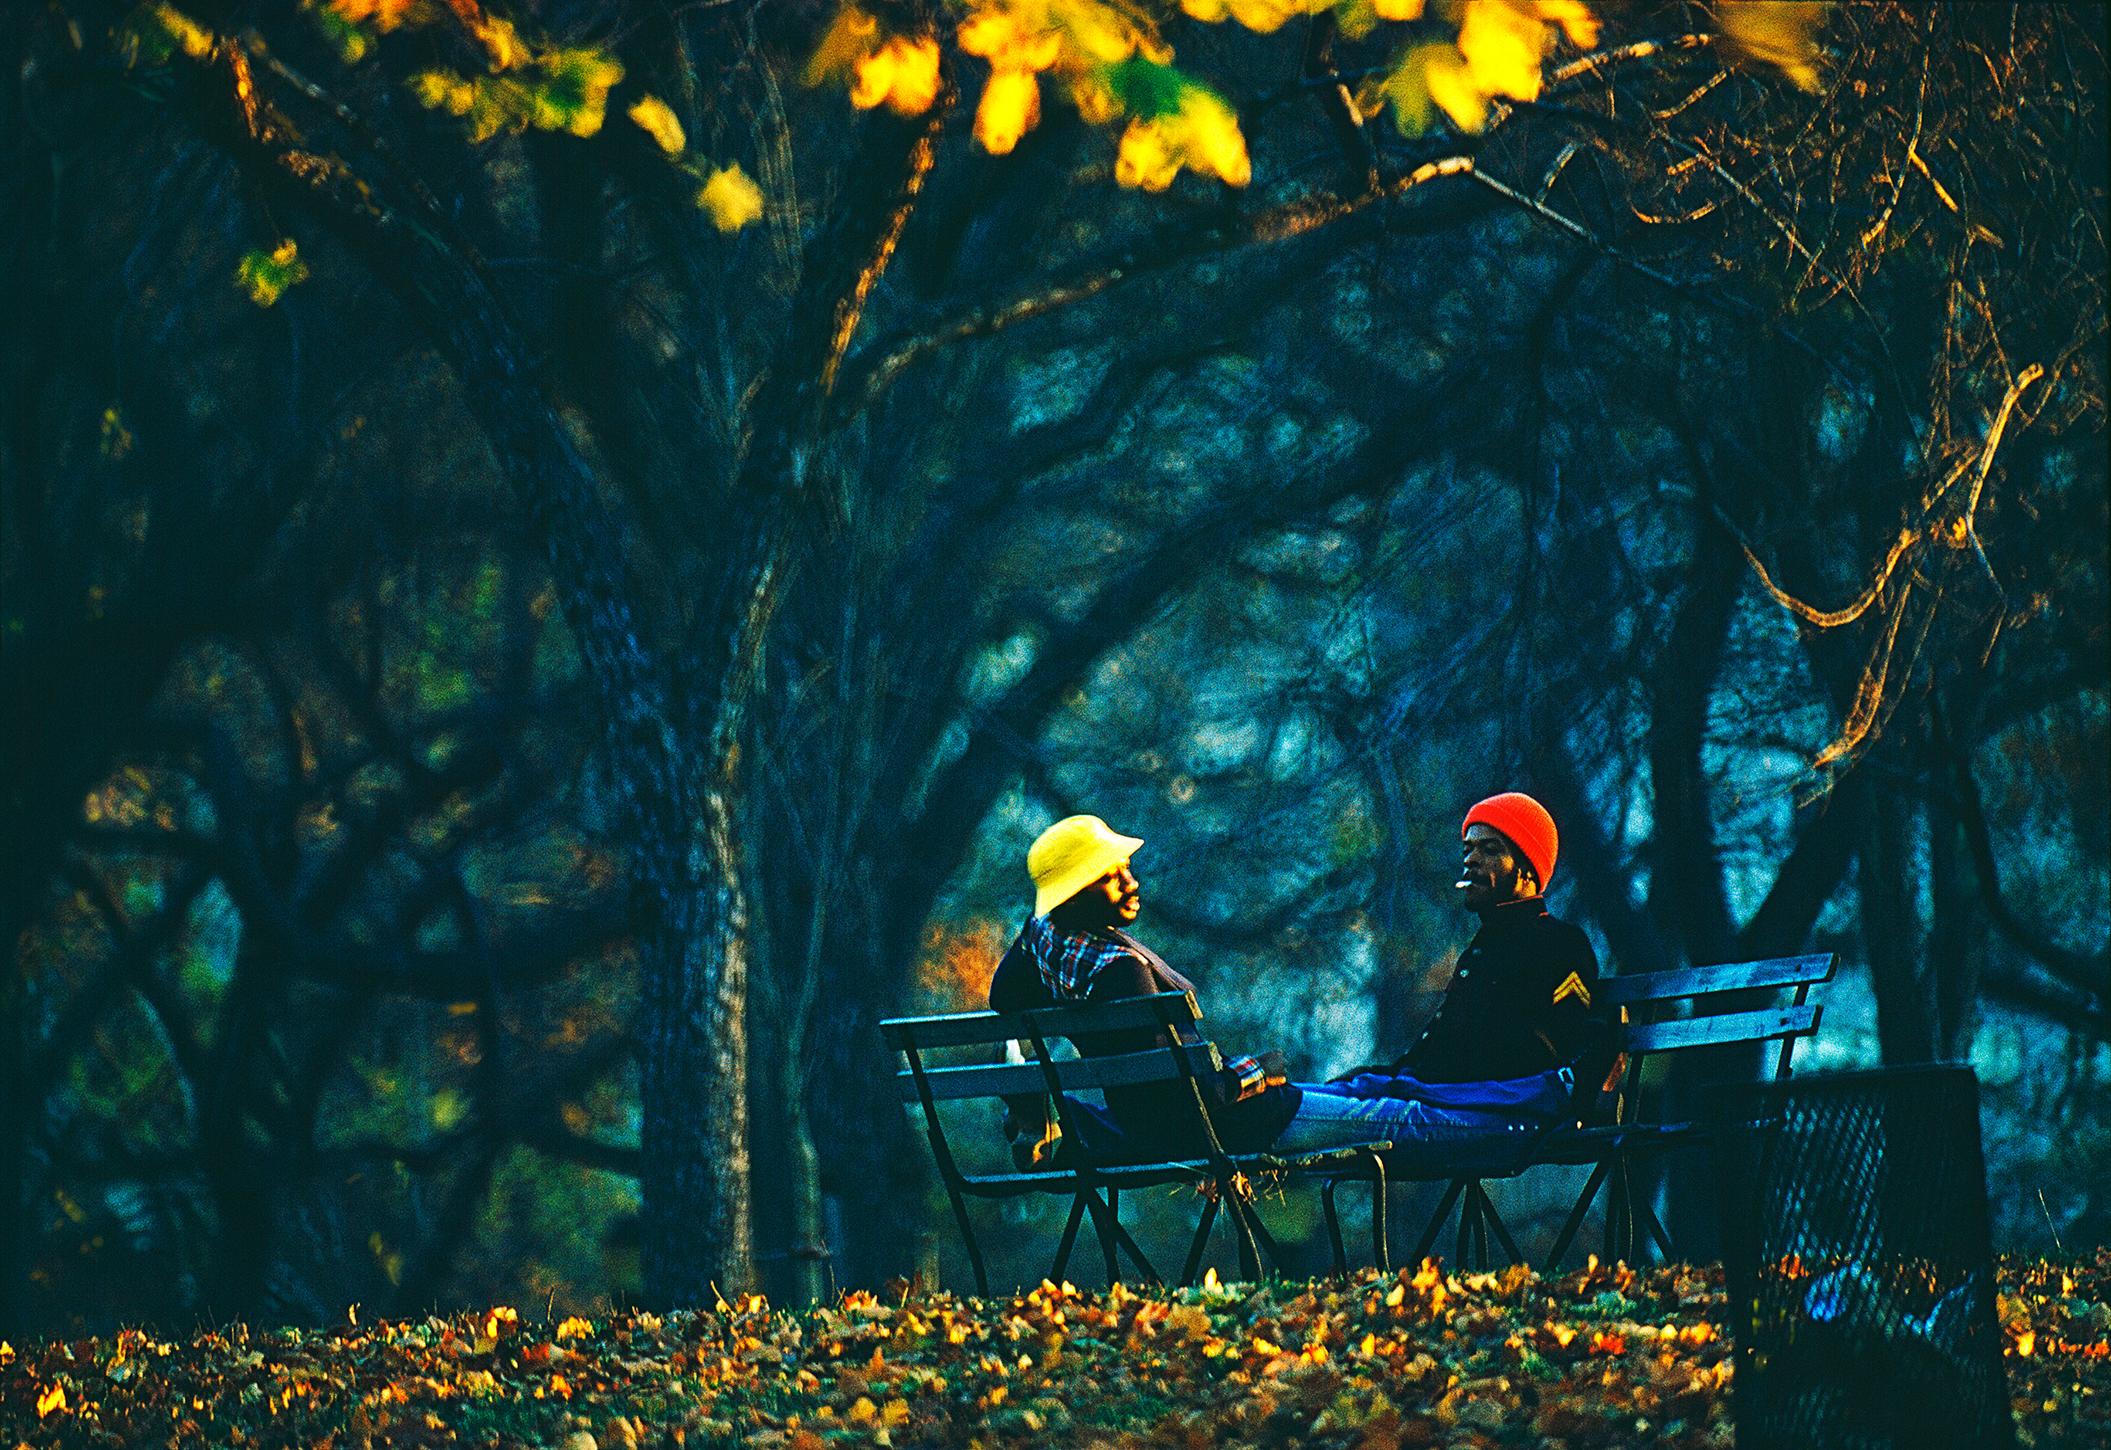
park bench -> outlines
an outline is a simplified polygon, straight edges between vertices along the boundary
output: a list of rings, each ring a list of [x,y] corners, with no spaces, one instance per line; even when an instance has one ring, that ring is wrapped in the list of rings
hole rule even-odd
[[[1601,1011],[1619,1013],[1613,1041],[1620,1055],[1610,1090],[1593,1094],[1593,1085],[1579,1084],[1579,1099],[1589,1106],[1576,1124],[1538,1135],[1510,1162],[1476,1165],[1471,1171],[1439,1174],[1403,1172],[1407,1165],[1389,1159],[1391,1177],[1450,1180],[1414,1252],[1417,1261],[1431,1251],[1455,1204],[1458,1209],[1457,1262],[1487,1267],[1490,1232],[1514,1264],[1524,1258],[1487,1194],[1485,1183],[1546,1165],[1593,1166],[1542,1267],[1557,1269],[1601,1189],[1606,1192],[1606,1258],[1627,1257],[1638,1221],[1667,1261],[1674,1255],[1669,1234],[1634,1183],[1635,1167],[1651,1158],[1704,1143],[1708,1132],[1698,1120],[1665,1117],[1644,1095],[1644,1063],[1675,1053],[1775,1043],[1774,1080],[1789,1078],[1795,1043],[1816,1033],[1822,1008],[1806,1000],[1811,988],[1833,977],[1838,957],[1827,953],[1601,978],[1595,1003]]]
[[[968,1253],[979,1294],[989,1293],[986,1269],[968,1209],[969,1198],[1003,1199],[1038,1193],[1070,1196],[1070,1210],[1049,1278],[1061,1283],[1085,1216],[1091,1218],[1110,1284],[1120,1277],[1117,1250],[1154,1282],[1163,1279],[1119,1220],[1121,1190],[1184,1183],[1202,1190],[1202,1209],[1180,1282],[1192,1284],[1221,1206],[1233,1227],[1242,1278],[1257,1277],[1261,1251],[1280,1264],[1280,1251],[1249,1200],[1251,1180],[1260,1175],[1307,1178],[1323,1183],[1336,1272],[1347,1271],[1333,1195],[1341,1180],[1360,1180],[1372,1184],[1374,1252],[1383,1255],[1385,1143],[1296,1155],[1226,1152],[1200,1081],[1223,1066],[1221,1054],[1210,1041],[1186,1041],[1136,1052],[1072,1058],[1055,1055],[1052,1041],[1111,1032],[1158,1031],[1170,1042],[1190,1035],[1201,1014],[1191,993],[1172,992],[1111,1002],[1068,1004],[1019,1013],[980,1012],[890,1019],[880,1023],[884,1040],[906,1060],[896,1079],[904,1101],[920,1105],[929,1142]],[[1075,1147],[1082,1141],[1074,1092],[1157,1083],[1184,1084],[1195,1113],[1191,1138],[1200,1151],[1195,1157],[1143,1162],[1095,1162]],[[1019,1098],[1046,1099],[1071,1146],[1051,1167],[996,1173],[964,1172],[949,1144],[941,1105],[969,1108],[975,1131],[994,1136],[993,1107]],[[934,1063],[932,1056],[949,1050],[970,1052],[981,1060],[951,1066]],[[1010,1043],[1022,1043],[1024,1061],[991,1063],[990,1058]]]

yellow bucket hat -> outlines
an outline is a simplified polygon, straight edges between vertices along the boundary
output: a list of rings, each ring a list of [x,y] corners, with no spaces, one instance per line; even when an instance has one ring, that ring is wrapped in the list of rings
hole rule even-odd
[[[1039,835],[1027,851],[1027,868],[1036,888],[1034,915],[1042,916],[1129,859],[1144,840],[1115,833],[1099,816],[1076,815],[1058,821]]]

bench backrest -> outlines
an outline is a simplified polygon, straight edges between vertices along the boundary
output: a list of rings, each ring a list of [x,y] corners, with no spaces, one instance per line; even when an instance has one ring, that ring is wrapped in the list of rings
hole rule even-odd
[[[1615,1041],[1628,1058],[1622,1084],[1623,1096],[1631,1096],[1645,1058],[1667,1052],[1725,1045],[1779,1043],[1774,1077],[1788,1078],[1795,1042],[1816,1033],[1823,1007],[1807,1000],[1811,988],[1831,979],[1837,967],[1836,954],[1822,953],[1747,962],[1711,965],[1600,979],[1597,1005],[1621,1010]]]
[[[1201,1014],[1191,993],[1170,992],[1109,1002],[1066,1004],[1016,1013],[981,1012],[887,1019],[880,1024],[885,1042],[904,1056],[906,1066],[896,1074],[897,1091],[905,1101],[922,1104],[934,1152],[943,1172],[956,1173],[938,1115],[938,1102],[1053,1097],[1059,1117],[1062,1111],[1060,1093],[1197,1080],[1223,1068],[1221,1055],[1213,1042],[1189,1041],[1132,1052],[1069,1058],[1057,1058],[1049,1045],[1055,1040],[1124,1032],[1155,1032],[1174,1040],[1191,1033]],[[983,1061],[954,1066],[932,1064],[925,1055],[944,1049],[981,1049]],[[1023,1044],[1022,1060],[990,1062],[1006,1045]]]

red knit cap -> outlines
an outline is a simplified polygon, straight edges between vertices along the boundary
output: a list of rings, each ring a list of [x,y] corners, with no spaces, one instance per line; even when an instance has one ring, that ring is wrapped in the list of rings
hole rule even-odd
[[[1520,792],[1507,792],[1484,799],[1471,808],[1462,822],[1462,839],[1467,827],[1479,822],[1496,830],[1521,852],[1532,867],[1542,890],[1546,888],[1555,865],[1558,843],[1556,826],[1549,812],[1533,798]]]

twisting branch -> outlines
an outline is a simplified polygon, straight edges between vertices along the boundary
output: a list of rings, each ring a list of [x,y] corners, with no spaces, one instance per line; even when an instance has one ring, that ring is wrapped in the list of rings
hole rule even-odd
[[[871,252],[847,294],[840,300],[834,315],[834,332],[820,377],[822,392],[832,394],[843,358],[861,321],[866,303],[890,261],[936,159],[938,144],[951,103],[951,94],[942,94],[928,113],[927,118],[909,152],[908,164]]]
[[[842,412],[857,412],[870,405],[908,368],[926,356],[958,342],[990,335],[1089,299],[1122,284],[1162,273],[1207,257],[1248,247],[1287,241],[1351,217],[1443,177],[1474,175],[1474,158],[1458,155],[1431,160],[1378,189],[1347,197],[1321,194],[1282,204],[1233,225],[1199,231],[1190,223],[1170,224],[1110,260],[1096,259],[1050,285],[1005,301],[972,308],[878,351],[873,361],[853,369]]]
[[[1718,511],[1718,517],[1738,539],[1745,558],[1770,598],[1797,618],[1818,629],[1836,628],[1859,620],[1878,599],[1904,559],[1919,548],[1946,538],[1954,545],[1971,542],[1983,564],[1992,572],[1976,534],[1976,513],[1996,451],[2022,392],[2045,374],[2042,365],[2033,363],[2021,372],[2006,393],[1980,452],[1974,482],[1963,511],[1946,522],[1929,521],[1918,528],[1902,528],[1870,583],[1854,601],[1838,609],[1825,611],[1781,589],[1732,520]],[[1970,465],[1956,467],[1923,498],[1923,507],[1932,509]],[[1889,633],[1896,633],[1895,617]]]

